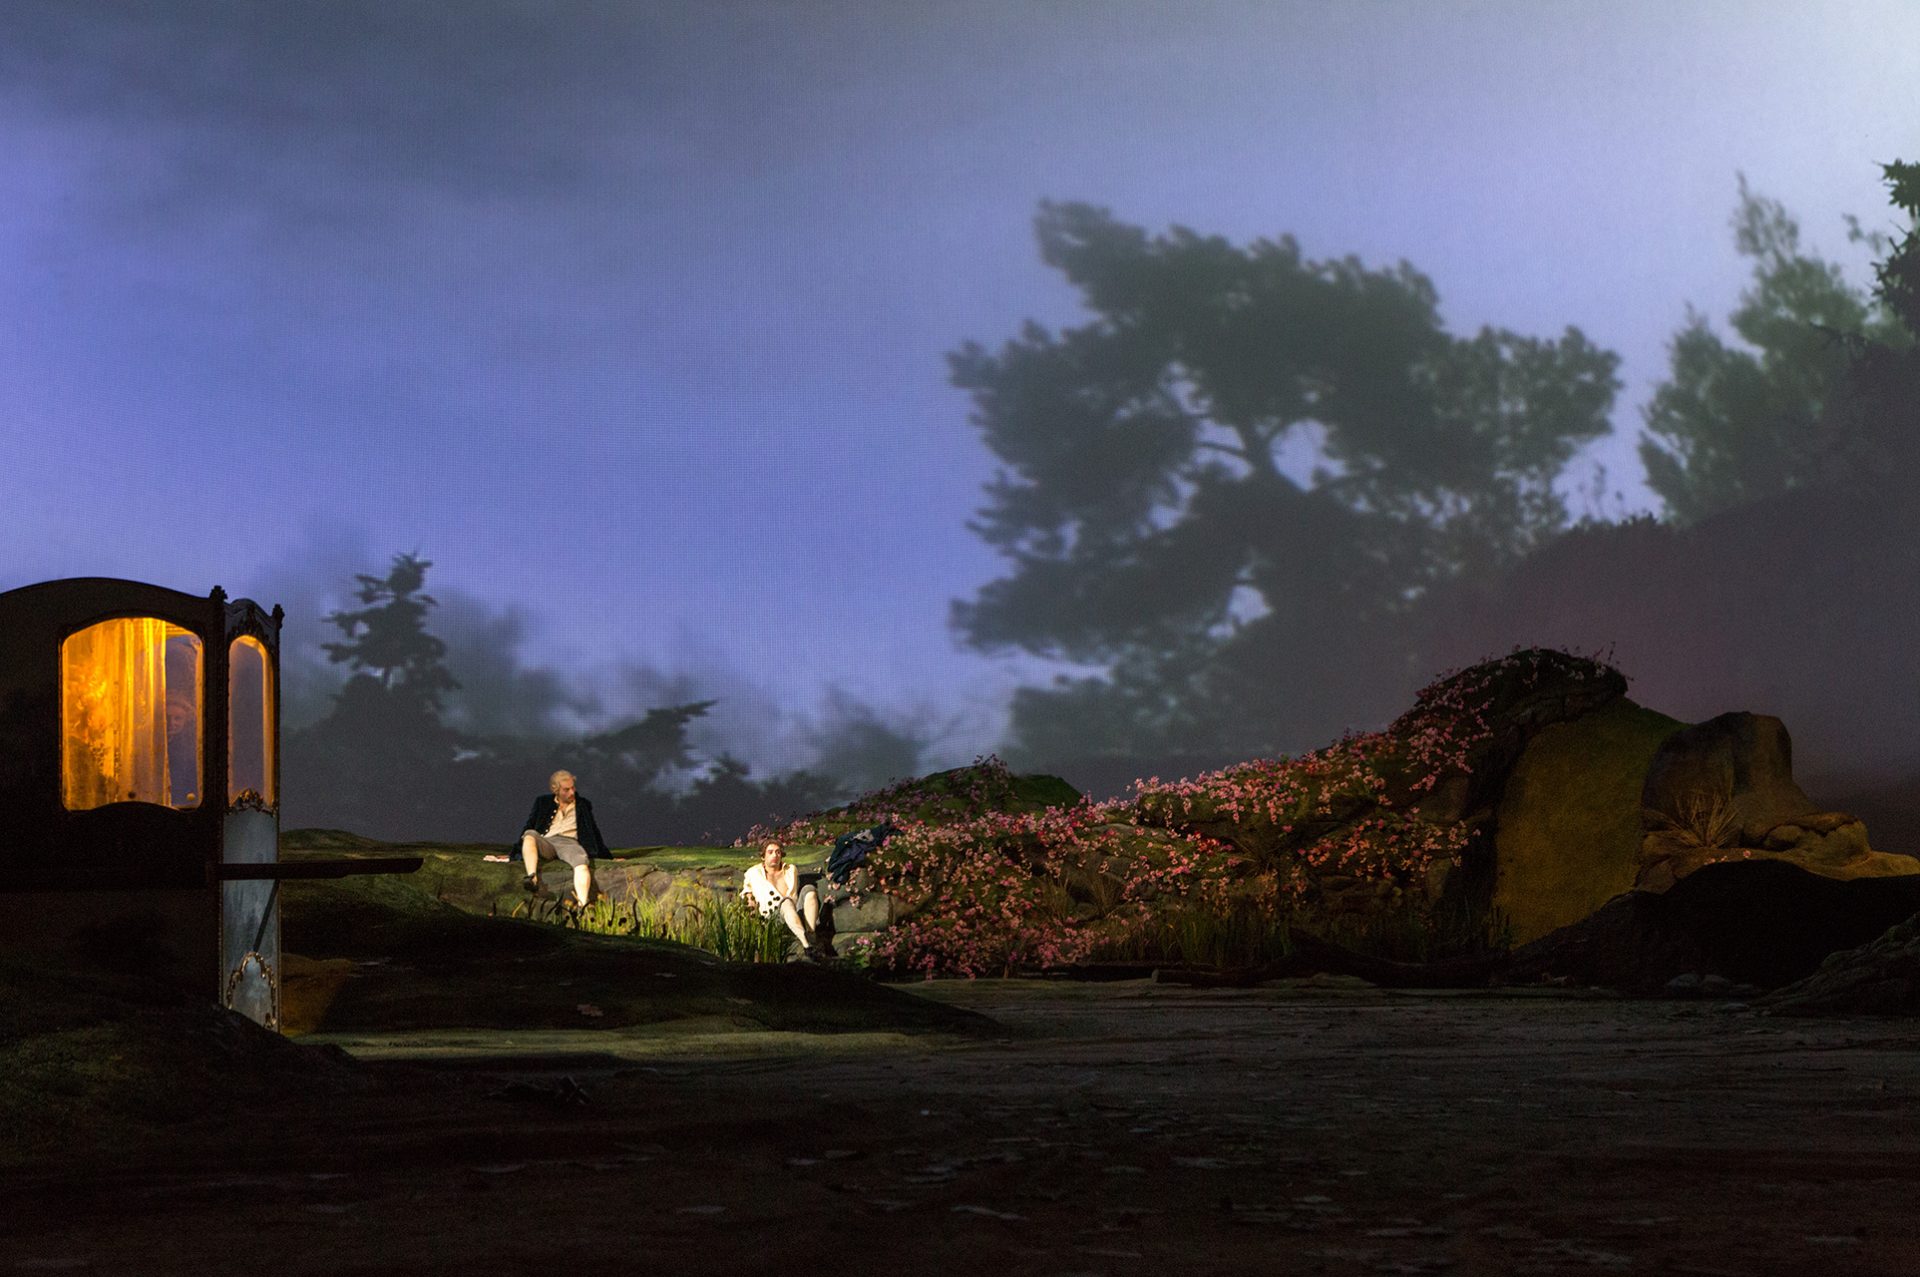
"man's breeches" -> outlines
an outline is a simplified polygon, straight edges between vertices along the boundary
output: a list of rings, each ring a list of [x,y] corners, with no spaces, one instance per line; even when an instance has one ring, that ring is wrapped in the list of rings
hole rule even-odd
[[[549,839],[545,835],[533,834],[538,856],[541,860],[558,859],[575,868],[586,866],[588,862],[588,854],[576,839],[564,835]]]

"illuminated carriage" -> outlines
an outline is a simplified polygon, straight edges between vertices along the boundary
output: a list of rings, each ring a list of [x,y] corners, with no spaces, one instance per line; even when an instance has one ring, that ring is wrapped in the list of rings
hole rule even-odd
[[[403,870],[419,862],[279,865],[279,641],[283,613],[213,591],[203,598],[132,581],[79,577],[0,592],[0,842],[6,868],[0,879],[0,945],[79,965],[127,968],[219,1000],[267,1027],[280,1020],[278,883],[282,878]]]

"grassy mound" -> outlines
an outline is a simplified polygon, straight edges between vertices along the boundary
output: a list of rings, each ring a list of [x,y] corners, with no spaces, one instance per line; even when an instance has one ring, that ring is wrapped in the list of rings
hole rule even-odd
[[[1421,691],[1413,707],[1382,731],[1353,735],[1301,756],[1254,760],[1182,781],[1140,780],[1130,798],[1095,804],[1055,777],[1016,775],[996,758],[890,786],[846,805],[747,833],[735,850],[635,848],[618,865],[702,870],[702,888],[721,889],[761,841],[779,839],[812,860],[841,833],[889,822],[901,833],[870,856],[853,889],[887,896],[889,929],[847,945],[876,972],[895,975],[996,975],[1090,961],[1261,965],[1287,956],[1294,927],[1379,958],[1424,962],[1476,954],[1506,943],[1494,894],[1498,855],[1514,851],[1513,899],[1498,902],[1533,934],[1594,907],[1617,889],[1609,872],[1637,850],[1638,782],[1651,751],[1676,724],[1624,701],[1624,676],[1593,659],[1531,648],[1445,675]],[[512,912],[514,872],[436,849],[418,885],[473,912]],[[1555,880],[1566,851],[1582,838],[1599,848],[1604,882]],[[1514,778],[1531,802],[1505,801]]]
[[[987,756],[970,765],[899,782],[845,804],[775,826],[755,826],[735,844],[748,847],[771,839],[791,844],[826,845],[842,834],[888,822],[900,827],[957,825],[991,815],[1023,815],[1070,807],[1082,801],[1082,795],[1065,781],[1055,776],[1014,774],[997,758]]]
[[[0,1124],[6,1131],[0,1160],[32,1157],[54,1150],[94,1149],[164,1138],[169,1128],[206,1115],[268,1104],[285,1097],[369,1086],[367,1073],[341,1052],[298,1045],[208,1001],[192,1001],[131,975],[58,969],[10,955],[0,958],[0,1077]]]
[[[387,1030],[412,1027],[514,1029],[616,1029],[694,1017],[718,1017],[745,1027],[820,1033],[875,1030],[971,1033],[990,1027],[980,1018],[874,984],[856,975],[798,965],[730,965],[682,945],[592,934],[519,920],[477,916],[436,899],[412,875],[288,883],[283,889],[284,1017],[290,1032]]]

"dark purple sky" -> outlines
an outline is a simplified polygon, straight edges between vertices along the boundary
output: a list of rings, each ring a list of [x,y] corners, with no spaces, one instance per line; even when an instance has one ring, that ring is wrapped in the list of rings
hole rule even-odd
[[[1723,316],[1745,278],[1727,227],[1738,171],[1800,215],[1814,246],[1857,267],[1841,214],[1887,222],[1878,162],[1920,156],[1920,5],[1904,3],[1358,3],[501,3],[10,0],[0,11],[0,508],[0,589],[65,574],[125,575],[199,592],[215,584],[288,606],[294,643],[316,643],[348,577],[406,549],[430,556],[448,627],[567,674],[581,722],[683,694],[723,696],[710,727],[764,766],[802,763],[809,732],[854,704],[943,731],[936,760],[961,760],[995,741],[1008,688],[1033,670],[956,650],[946,628],[947,604],[997,574],[997,562],[964,527],[992,470],[942,358],[965,338],[997,344],[1027,318],[1072,322],[1072,297],[1035,257],[1029,221],[1041,198],[1089,200],[1154,229],[1176,222],[1237,239],[1295,233],[1309,255],[1409,260],[1434,278],[1450,323],[1552,334],[1571,322],[1627,358],[1604,514],[1648,505],[1631,448],[1641,400],[1687,303]]]

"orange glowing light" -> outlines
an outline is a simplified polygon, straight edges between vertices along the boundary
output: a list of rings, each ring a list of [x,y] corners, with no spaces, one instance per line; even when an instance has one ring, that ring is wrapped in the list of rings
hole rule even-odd
[[[274,690],[271,660],[265,646],[255,637],[245,636],[234,639],[229,650],[229,742],[228,803],[241,806],[249,794],[269,809],[276,805],[274,753]]]
[[[149,802],[184,809],[201,805],[204,671],[201,640],[191,632],[157,618],[137,617],[103,621],[67,637],[61,648],[63,799],[68,810],[83,810],[125,801]]]

